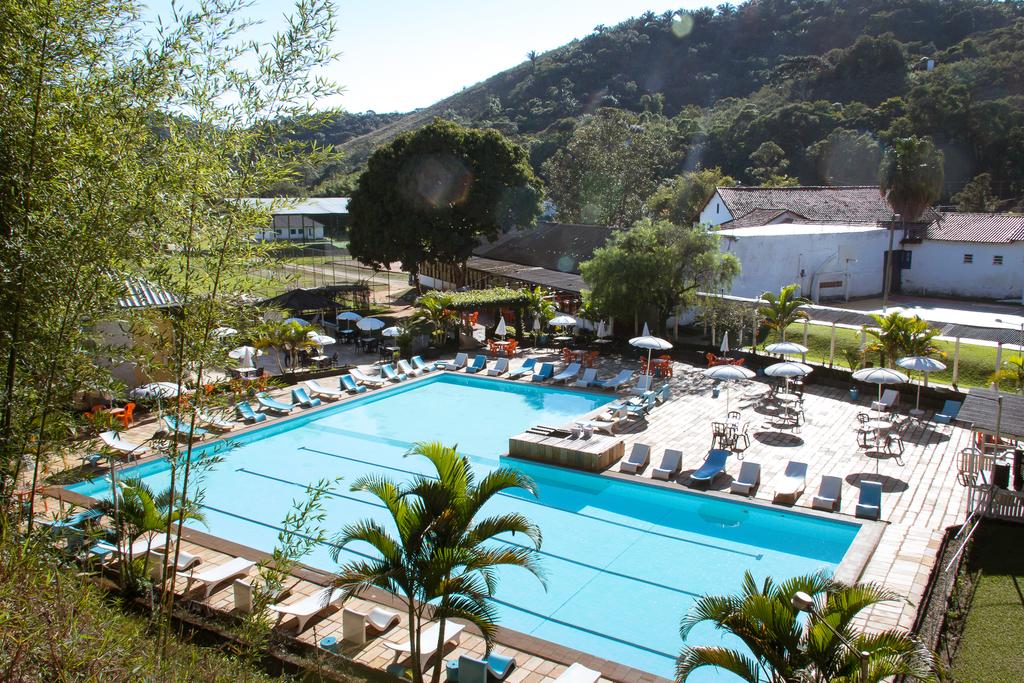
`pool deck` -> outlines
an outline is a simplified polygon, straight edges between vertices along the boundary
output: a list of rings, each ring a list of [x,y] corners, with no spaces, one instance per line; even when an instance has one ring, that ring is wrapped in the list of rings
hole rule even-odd
[[[841,568],[844,579],[877,582],[907,598],[906,602],[878,604],[860,617],[868,629],[911,628],[946,528],[965,519],[968,490],[956,480],[957,453],[970,442],[970,431],[959,427],[916,423],[903,435],[906,448],[901,464],[895,458],[867,453],[856,444],[856,413],[867,411],[872,397],[863,396],[853,404],[844,390],[808,384],[804,396],[806,421],[799,429],[782,431],[772,426],[773,413],[754,406],[742,396],[765,385],[759,380],[732,383],[728,408],[741,411],[743,420],[751,420],[750,445],[741,456],[762,464],[761,485],[751,500],[771,505],[775,480],[792,458],[809,464],[806,490],[792,509],[807,512],[822,475],[837,475],[845,479],[839,517],[851,520],[856,507],[859,481],[872,480],[883,482],[882,524],[871,524],[870,543],[857,542]],[[650,469],[635,477],[619,473],[617,463],[604,472],[603,477],[634,478],[654,485],[683,488],[690,472],[699,467],[712,442],[712,421],[725,419],[727,394],[724,387],[718,399],[712,396],[713,383],[696,368],[678,362],[673,364],[672,399],[654,409],[647,418],[619,435],[628,453],[634,441],[652,446],[651,463],[657,463],[665,447],[678,448],[684,455],[680,477],[669,483],[650,481]],[[552,681],[574,660],[603,672],[605,681],[658,681],[659,677],[504,629],[500,632],[496,652],[515,655],[519,664],[507,680],[511,683]],[[216,564],[235,554],[256,555],[260,553],[198,532],[186,532],[184,548],[203,557],[204,564]],[[378,637],[359,648],[348,646],[342,651],[357,661],[382,669],[395,660]],[[312,620],[300,639],[311,643],[331,634],[341,639],[341,613],[338,609],[319,620]],[[298,571],[296,593],[310,594],[327,580],[323,572]],[[471,633],[444,657],[483,654],[483,639]],[[150,439],[157,431],[156,419],[148,416],[125,434],[130,441]],[[608,377],[622,367],[637,369],[636,359],[599,358],[599,376]],[[733,455],[724,474],[711,486],[712,495],[726,495],[732,475],[737,475],[740,464]],[[234,609],[231,586],[223,586],[206,601],[210,606],[229,612]],[[408,635],[404,617],[401,625],[383,637],[392,641],[404,641]],[[906,411],[913,396],[909,387],[904,389],[902,411]],[[270,393],[287,399],[290,386]],[[390,596],[377,595],[379,603],[392,603]],[[536,357],[551,361],[556,356],[542,353]],[[848,576],[850,566],[863,570]],[[288,619],[281,627],[290,632]]]

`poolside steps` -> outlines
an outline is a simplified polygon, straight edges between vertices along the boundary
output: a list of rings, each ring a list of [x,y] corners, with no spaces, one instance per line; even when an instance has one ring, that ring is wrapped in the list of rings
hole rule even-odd
[[[509,438],[509,456],[538,462],[591,472],[599,472],[606,469],[622,458],[625,452],[624,442],[621,438],[597,433],[588,438],[573,437],[569,431],[557,429],[532,429]]]

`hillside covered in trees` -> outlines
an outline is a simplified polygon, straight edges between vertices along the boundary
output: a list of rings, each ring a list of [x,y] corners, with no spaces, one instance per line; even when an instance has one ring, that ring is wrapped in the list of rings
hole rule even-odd
[[[647,147],[662,149],[651,172],[661,181],[691,169],[717,167],[741,183],[798,182],[805,184],[874,183],[880,151],[894,138],[913,134],[932,137],[945,156],[945,203],[971,180],[971,208],[1013,207],[1024,191],[1024,144],[1024,4],[976,0],[753,0],[737,6],[726,4],[689,13],[645,14],[613,27],[597,26],[591,35],[544,54],[529,53],[525,62],[425,109],[399,117],[388,115],[360,123],[374,129],[343,142],[344,161],[334,172],[357,170],[376,146],[439,116],[473,126],[496,128],[529,148],[533,165],[547,182],[553,174],[552,157],[571,146],[583,123],[603,109],[620,110],[615,117],[626,128],[656,137]]]

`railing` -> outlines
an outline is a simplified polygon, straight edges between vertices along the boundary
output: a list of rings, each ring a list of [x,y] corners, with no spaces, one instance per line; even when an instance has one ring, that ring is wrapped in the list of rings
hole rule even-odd
[[[970,486],[968,500],[968,512],[972,514],[976,513],[988,518],[1017,522],[1024,522],[1024,493],[988,485]]]

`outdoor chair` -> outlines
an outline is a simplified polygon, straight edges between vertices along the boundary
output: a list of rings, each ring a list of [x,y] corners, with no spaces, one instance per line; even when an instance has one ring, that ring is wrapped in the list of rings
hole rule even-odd
[[[748,461],[742,464],[738,477],[731,482],[730,487],[730,493],[749,496],[753,494],[759,486],[761,474],[761,464],[756,462]]]
[[[202,584],[204,588],[203,600],[208,598],[218,584],[229,580],[247,576],[250,570],[256,563],[245,558],[236,557],[224,563],[207,568],[198,573],[194,570],[186,576],[187,582],[185,592],[190,591],[194,581]]]
[[[486,683],[490,680],[501,681],[508,677],[516,664],[515,658],[501,655],[492,652],[485,659],[481,660],[464,655],[460,655],[457,661],[458,683]]]
[[[460,641],[465,626],[446,619],[443,635],[440,631],[440,623],[434,622],[424,627],[420,632],[420,662],[425,663],[436,652],[439,636],[442,640],[442,646],[449,645],[457,645]],[[412,653],[412,646],[411,641],[406,641],[399,644],[384,640],[383,645],[400,655]]]
[[[650,456],[650,446],[642,443],[634,443],[631,451],[628,457],[620,463],[620,467],[619,471],[624,473],[639,474],[647,467]]]
[[[552,377],[552,383],[566,382],[571,379],[574,379],[579,373],[581,368],[581,364],[577,362],[572,362],[564,369],[556,375]]]
[[[260,393],[257,393],[255,397],[258,403],[264,408],[279,413],[285,414],[289,413],[293,410],[294,406],[290,404],[285,404],[274,399],[268,394],[264,392]]]
[[[482,370],[486,370],[487,358],[484,354],[477,354],[475,357],[471,365],[467,366],[464,370],[468,373],[478,373]]]
[[[860,482],[860,494],[858,503],[856,507],[856,517],[879,521],[881,513],[881,502],[882,486],[881,482],[865,481]]]
[[[311,398],[304,387],[298,387],[291,390],[291,397],[293,405],[300,405],[309,408],[315,407],[321,405],[322,401],[318,398]]]
[[[344,597],[344,592],[337,588],[325,587],[293,604],[280,604],[270,605],[269,609],[278,614],[278,625],[287,616],[294,616],[298,622],[297,634],[301,634],[309,620],[327,609],[331,606],[342,601]]]
[[[934,415],[934,422],[942,424],[951,424],[955,421],[962,406],[962,403],[954,400],[946,400],[941,410]]]
[[[690,485],[693,486],[696,482],[710,486],[718,475],[724,473],[728,458],[730,454],[728,450],[720,449],[711,449],[708,454],[702,466],[690,474]]]
[[[397,362],[397,367],[398,371],[404,374],[408,377],[419,376],[422,372],[412,367],[409,362],[404,359],[399,359]]]
[[[411,362],[412,366],[419,371],[423,373],[427,373],[433,371],[435,368],[433,364],[429,364],[424,361],[421,356],[417,355],[412,357]]]
[[[681,451],[674,449],[666,448],[660,464],[652,469],[652,479],[670,480],[681,472],[681,465],[682,455]]]
[[[241,418],[247,422],[254,423],[265,421],[268,418],[266,414],[256,412],[248,401],[241,401],[236,404],[236,410]]]
[[[311,395],[312,395],[333,400],[343,397],[345,392],[342,389],[336,390],[325,387],[315,380],[309,380],[302,383]]]
[[[828,475],[822,477],[818,493],[812,500],[812,508],[833,512],[837,511],[841,504],[842,479],[839,477]]]
[[[528,358],[523,362],[521,366],[509,374],[509,379],[516,379],[532,375],[534,369],[536,364],[536,358]]]
[[[883,393],[880,400],[873,401],[871,405],[871,409],[881,412],[885,412],[894,408],[899,401],[899,395],[897,391],[892,389],[886,389]]]
[[[381,375],[390,381],[398,383],[404,381],[408,377],[404,374],[398,373],[390,363],[383,364],[380,369]]]
[[[588,387],[595,383],[597,371],[595,368],[586,368],[580,378],[573,382],[573,386]]]
[[[368,612],[361,612],[345,606],[342,612],[342,641],[358,644],[364,644],[367,640],[367,630],[372,629],[379,634],[385,632],[398,625],[400,621],[400,615],[396,612],[385,608],[375,607]]]
[[[486,369],[486,374],[489,376],[500,376],[508,372],[509,366],[509,359],[505,357],[500,357],[495,362],[494,367]]]
[[[601,676],[601,673],[588,668],[577,662],[574,663],[560,675],[555,679],[555,683],[597,683]]]
[[[531,381],[536,382],[545,382],[553,376],[554,366],[550,363],[542,363],[539,369],[534,372],[531,377]]]
[[[794,504],[805,489],[808,464],[797,461],[789,461],[783,474],[776,486],[773,502],[788,502]]]

